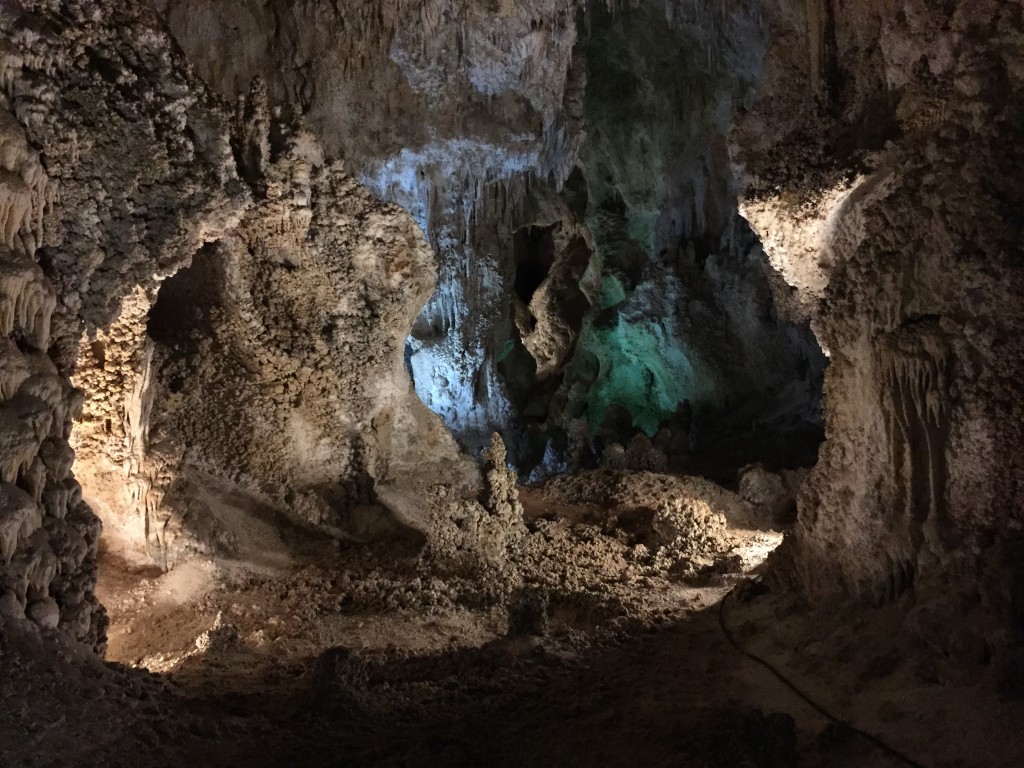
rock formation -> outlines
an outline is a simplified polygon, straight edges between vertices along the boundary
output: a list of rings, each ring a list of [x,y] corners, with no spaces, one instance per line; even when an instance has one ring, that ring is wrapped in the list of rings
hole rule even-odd
[[[373,490],[381,483],[419,489],[445,480],[472,494],[479,480],[472,464],[462,465],[452,437],[414,395],[403,362],[405,338],[416,314],[435,286],[434,257],[410,217],[394,206],[380,203],[336,164],[326,162],[313,136],[268,115],[264,93],[258,86],[240,108],[234,145],[253,190],[255,199],[236,227],[202,248],[187,267],[165,282],[148,317],[146,409],[150,414],[146,438],[146,463],[163,516],[205,529],[189,539],[247,548],[245,519],[256,509],[270,509],[301,526],[359,539],[376,537],[394,523]],[[411,511],[407,523],[422,529],[428,524],[428,510]],[[162,550],[174,549],[171,541],[161,541]]]
[[[378,203],[335,162],[326,162],[317,140],[279,110],[272,114],[259,81],[234,114],[195,77],[152,10],[140,5],[81,2],[4,9],[0,22],[4,48],[4,275],[6,442],[4,481],[11,486],[4,515],[5,605],[53,621],[54,611],[31,606],[56,598],[61,618],[81,639],[102,643],[102,619],[91,596],[99,526],[71,475],[71,438],[89,501],[107,523],[108,541],[124,555],[169,566],[195,548],[229,552],[246,544],[247,519],[266,513],[331,535],[372,536],[388,516],[372,486],[396,479],[405,490],[443,481],[473,496],[480,480],[437,420],[412,394],[403,362],[404,341],[415,314],[433,289],[435,261],[411,219],[397,208]],[[430,509],[404,522],[427,528]],[[84,410],[81,423],[71,436],[70,420]]]
[[[761,253],[737,214],[725,139],[732,107],[748,97],[758,72],[757,4],[731,2],[711,12],[702,3],[645,1],[617,7],[560,0],[485,4],[436,0],[425,3],[362,3],[339,10],[319,3],[189,2],[165,8],[168,26],[200,76],[227,99],[243,95],[256,75],[266,78],[271,105],[297,104],[329,156],[344,156],[346,168],[378,194],[411,212],[439,256],[439,287],[419,315],[408,341],[407,357],[418,395],[471,452],[480,453],[496,428],[507,437],[511,458],[523,468],[572,464],[569,436],[584,418],[593,437],[627,440],[640,428],[652,436],[685,399],[697,409],[717,450],[725,435],[749,433],[752,422],[815,428],[822,359],[808,331],[777,320],[760,263]],[[623,425],[602,424],[612,405],[629,411]]]
[[[824,361],[807,328],[778,318],[765,274],[761,249],[736,211],[737,191],[725,143],[734,110],[750,101],[758,73],[761,41],[757,3],[637,2],[618,6],[588,5],[586,34],[578,50],[588,69],[583,111],[586,139],[581,143],[580,161],[587,174],[589,201],[584,215],[597,247],[586,284],[593,307],[584,322],[578,349],[560,394],[567,400],[561,419],[584,415],[599,439],[626,442],[637,427],[652,437],[664,426],[685,433],[685,447],[724,456],[734,452],[754,459],[759,443],[777,441],[769,453],[783,463],[813,460],[818,414],[816,389]],[[801,429],[808,433],[809,451],[799,449]],[[673,418],[683,405],[688,425]]]
[[[42,627],[62,630],[79,640],[102,650],[106,619],[93,594],[100,522],[83,500],[82,490],[70,471],[76,454],[69,445],[73,420],[81,415],[84,392],[73,387],[47,354],[51,345],[51,320],[57,304],[57,293],[36,260],[57,190],[18,122],[8,112],[0,113],[0,228],[4,234],[0,249],[0,331],[4,338],[0,350],[0,603],[0,616],[8,620],[28,617]]]
[[[889,601],[912,587],[918,606],[939,611],[947,626],[969,619],[977,636],[998,650],[1021,626],[1021,378],[1024,371],[1020,199],[1021,18],[1020,3],[972,2],[882,4],[865,1],[765,3],[770,39],[758,101],[738,121],[732,140],[749,182],[741,204],[779,277],[777,301],[798,317],[807,317],[830,360],[824,395],[827,435],[818,464],[801,492],[799,519],[779,567],[811,595]]]
[[[230,100],[246,92],[255,75],[266,78],[271,104],[298,104],[329,157],[344,157],[347,170],[384,199],[399,204],[413,215],[439,257],[438,288],[422,311],[409,339],[408,358],[420,398],[475,452],[485,448],[494,429],[512,433],[518,425],[514,395],[498,366],[502,351],[514,335],[510,301],[515,274],[504,244],[519,225],[529,184],[561,183],[572,169],[579,130],[573,107],[578,76],[569,66],[576,37],[576,4],[567,0],[532,0],[526,3],[431,0],[424,3],[367,1],[344,5],[239,0],[226,3],[188,2],[165,5],[168,26],[197,71],[215,90]]]
[[[727,473],[758,461],[771,470],[814,462],[822,417],[818,390],[827,358],[822,457],[800,492],[798,520],[774,572],[811,595],[889,601],[912,587],[920,608],[988,617],[978,630],[995,649],[1021,626],[1021,328],[1019,121],[1021,83],[1019,3],[844,0],[637,0],[627,3],[363,0],[359,2],[23,0],[0,9],[0,312],[1,427],[0,607],[102,646],[103,620],[92,594],[99,514],[112,549],[167,568],[193,553],[289,555],[289,536],[366,540],[411,526],[438,552],[456,551],[516,582],[504,559],[521,532],[502,456],[540,476],[591,464],[659,470],[703,458]],[[739,489],[786,516],[788,487],[749,470]],[[463,451],[483,454],[496,430],[505,440],[487,450],[484,475]]]

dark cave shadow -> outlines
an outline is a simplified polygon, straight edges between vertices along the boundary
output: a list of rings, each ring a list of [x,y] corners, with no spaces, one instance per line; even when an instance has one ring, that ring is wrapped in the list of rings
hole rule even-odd
[[[261,738],[258,748],[242,749],[223,765],[384,766],[581,766],[684,765],[720,767],[746,765],[785,768],[796,765],[796,736],[790,715],[766,712],[757,696],[745,696],[733,668],[743,663],[718,629],[716,603],[702,610],[653,623],[629,622],[594,645],[574,647],[572,628],[556,626],[548,639],[530,636],[500,638],[479,646],[418,656],[359,659],[358,652],[338,647],[296,664],[291,690],[282,697],[262,691],[204,696],[200,706],[249,720],[268,717],[274,734]]]

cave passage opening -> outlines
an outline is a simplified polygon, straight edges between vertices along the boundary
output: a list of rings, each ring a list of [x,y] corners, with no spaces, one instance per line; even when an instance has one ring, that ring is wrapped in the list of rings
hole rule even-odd
[[[551,228],[527,226],[517,231],[514,235],[513,250],[515,266],[515,277],[514,282],[515,296],[527,307],[538,290],[547,278],[555,261],[554,243]]]
[[[691,18],[698,10],[685,6],[666,17],[663,3],[645,0],[616,9],[595,1],[581,18],[574,58],[587,75],[581,101],[584,132],[564,183],[528,173],[483,185],[462,184],[464,194],[441,192],[425,196],[451,205],[451,214],[422,219],[442,265],[437,293],[421,313],[407,347],[406,365],[424,402],[439,415],[462,445],[477,455],[493,430],[505,436],[511,461],[523,476],[537,480],[575,469],[606,465],[702,472],[723,479],[756,462],[778,469],[813,466],[824,435],[821,402],[826,359],[807,321],[783,307],[787,288],[769,264],[756,236],[737,211],[738,188],[726,143],[734,110],[750,101],[759,81],[763,32],[750,20]],[[736,48],[735,35],[746,36],[747,47]],[[508,189],[518,204],[507,206]]]
[[[152,341],[167,347],[196,344],[202,338],[211,336],[210,312],[215,309],[220,301],[219,294],[224,281],[216,244],[208,244],[194,255],[190,265],[182,268],[164,280],[161,284],[154,302],[147,315],[146,334]]]

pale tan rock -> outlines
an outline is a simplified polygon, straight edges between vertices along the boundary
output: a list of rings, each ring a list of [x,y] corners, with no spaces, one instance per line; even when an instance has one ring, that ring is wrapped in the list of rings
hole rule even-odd
[[[1022,445],[1020,381],[1024,380],[1024,310],[1021,274],[1005,257],[1019,250],[1018,236],[1000,211],[1024,198],[1020,175],[1005,175],[1004,168],[1018,165],[1015,111],[1000,94],[1021,92],[1022,81],[993,73],[1019,69],[1019,59],[992,41],[1021,35],[1020,19],[1000,13],[997,4],[958,2],[941,7],[917,2],[886,6],[864,0],[829,7],[778,0],[765,6],[773,31],[757,102],[737,122],[730,141],[748,182],[740,206],[760,237],[779,276],[777,296],[794,314],[807,317],[830,361],[823,394],[827,436],[817,465],[799,490],[799,519],[782,550],[777,573],[819,599],[851,594],[871,602],[887,602],[909,591],[918,600],[984,602],[988,620],[1011,621],[1014,576],[1003,569],[1020,556]],[[956,623],[961,612],[951,611],[939,623]]]

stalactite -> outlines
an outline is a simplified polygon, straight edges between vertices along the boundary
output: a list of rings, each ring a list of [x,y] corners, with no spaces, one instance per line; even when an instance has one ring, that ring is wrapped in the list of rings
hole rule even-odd
[[[0,484],[0,508],[4,512],[0,517],[0,558],[5,566],[9,565],[23,539],[23,533],[26,526],[31,527],[30,522],[36,514],[36,505],[33,499],[22,490],[10,483],[4,482]]]
[[[10,255],[0,261],[0,333],[7,335],[18,328],[36,348],[44,348],[49,342],[51,317],[56,305],[56,294],[38,266],[27,258]]]
[[[9,113],[0,109],[0,239],[5,247],[27,257],[32,257],[43,238],[44,215],[51,209],[55,196],[55,189],[29,145],[20,126]]]

